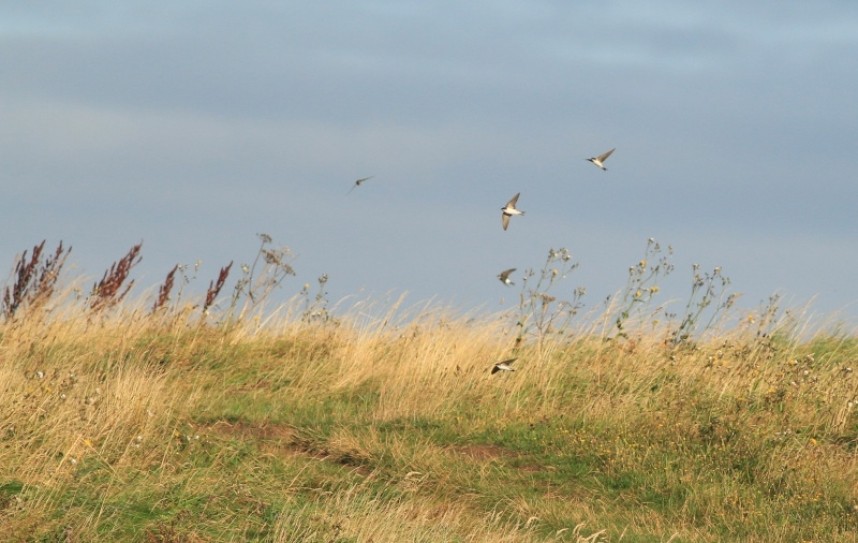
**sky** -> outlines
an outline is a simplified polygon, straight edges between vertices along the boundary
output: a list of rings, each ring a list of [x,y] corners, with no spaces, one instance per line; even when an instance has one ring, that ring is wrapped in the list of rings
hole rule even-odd
[[[858,322],[858,99],[858,3],[829,0],[794,6],[772,1],[699,4],[676,1],[491,1],[168,2],[158,1],[0,2],[0,273],[12,273],[17,255],[44,239],[73,247],[66,273],[94,279],[141,240],[143,261],[134,270],[137,296],[154,290],[174,265],[200,263],[194,287],[203,291],[224,264],[236,261],[230,285],[257,253],[259,232],[290,248],[296,276],[283,282],[282,295],[289,297],[324,273],[330,302],[367,298],[382,302],[405,293],[412,303],[430,300],[466,311],[494,311],[516,306],[518,291],[497,281],[498,272],[514,267],[517,286],[525,269],[541,267],[550,248],[568,248],[579,267],[556,288],[559,298],[582,286],[590,308],[625,286],[629,268],[642,258],[649,237],[672,249],[675,269],[658,294],[681,310],[690,292],[693,263],[708,271],[719,265],[749,312],[779,293],[784,304],[823,317]],[[500,208],[517,192],[523,215],[501,229]],[[616,147],[603,172],[584,159]],[[349,192],[357,178],[374,177]]]

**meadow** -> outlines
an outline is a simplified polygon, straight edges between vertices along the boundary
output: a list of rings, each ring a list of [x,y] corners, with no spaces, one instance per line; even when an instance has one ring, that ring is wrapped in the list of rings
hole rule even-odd
[[[132,299],[133,269],[142,249],[137,244],[91,285],[62,273],[69,251],[61,245],[48,253],[43,244],[22,255],[4,288],[0,345],[0,541],[87,542],[593,542],[858,542],[858,338],[833,326],[810,330],[799,314],[778,307],[777,297],[756,311],[737,314],[729,283],[720,270],[693,270],[688,299],[673,313],[659,303],[659,283],[672,270],[668,251],[651,239],[641,260],[629,267],[629,283],[603,304],[586,307],[582,289],[568,290],[562,280],[576,265],[567,250],[551,250],[543,267],[523,272],[517,307],[505,312],[464,314],[430,304],[418,308],[362,300],[350,308],[331,308],[324,275],[287,303],[268,307],[271,292],[292,286],[288,252],[262,236],[259,256],[230,284],[231,263],[211,283],[203,296],[187,294],[191,268],[176,266],[157,289]],[[495,363],[512,358],[514,371],[490,372]]]

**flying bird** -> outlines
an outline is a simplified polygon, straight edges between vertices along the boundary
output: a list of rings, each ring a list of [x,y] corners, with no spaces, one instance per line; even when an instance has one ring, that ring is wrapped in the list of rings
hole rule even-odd
[[[498,363],[494,365],[491,371],[491,375],[500,371],[516,371],[510,365],[518,359],[516,358],[511,358]]]
[[[497,276],[499,280],[503,283],[508,286],[512,286],[514,284],[509,277],[517,268],[512,268],[503,271]]]
[[[604,165],[604,163],[610,156],[615,150],[615,148],[613,148],[608,151],[600,155],[586,159],[604,171],[608,170]]]
[[[515,206],[521,193],[517,193],[502,209],[502,225],[504,230],[507,230],[511,216],[516,215],[522,215],[526,212],[516,209]]]
[[[370,176],[368,177],[360,178],[355,181],[351,188],[347,193],[348,194],[349,194],[356,188],[366,181],[374,177],[375,176]]]

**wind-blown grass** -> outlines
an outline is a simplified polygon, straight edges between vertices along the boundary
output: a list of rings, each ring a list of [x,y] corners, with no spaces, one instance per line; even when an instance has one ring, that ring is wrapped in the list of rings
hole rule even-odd
[[[858,536],[858,377],[858,338],[829,332],[800,337],[790,319],[751,323],[677,343],[671,329],[636,324],[629,311],[617,335],[616,306],[605,307],[605,315],[526,341],[510,315],[458,315],[432,305],[407,316],[395,307],[381,309],[377,320],[360,317],[363,307],[329,316],[319,295],[313,303],[300,299],[266,320],[245,309],[239,319],[227,312],[200,317],[200,303],[166,304],[153,313],[151,301],[123,302],[94,316],[70,291],[36,313],[20,312],[0,325],[0,527],[0,540],[67,541],[478,542],[855,541]],[[515,372],[489,373],[493,363],[516,355]]]

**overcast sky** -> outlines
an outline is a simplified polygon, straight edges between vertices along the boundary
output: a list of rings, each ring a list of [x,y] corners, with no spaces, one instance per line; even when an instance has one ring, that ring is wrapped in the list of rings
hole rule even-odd
[[[0,2],[0,267],[11,273],[16,255],[43,239],[73,246],[71,274],[98,276],[136,242],[144,241],[135,293],[158,285],[173,264],[202,261],[197,288],[204,289],[222,265],[252,261],[261,231],[294,250],[297,276],[284,283],[288,296],[326,272],[332,302],[350,295],[380,299],[406,291],[412,303],[433,298],[465,310],[509,308],[518,293],[495,279],[502,269],[540,267],[550,248],[567,247],[581,264],[556,294],[586,286],[590,308],[625,285],[628,267],[640,260],[649,236],[673,247],[676,270],[660,296],[685,302],[694,262],[708,270],[721,265],[745,307],[754,308],[777,292],[793,307],[812,300],[814,314],[858,316],[858,2],[824,0],[791,8],[782,2],[635,2],[485,1],[149,2]],[[513,217],[508,232],[501,229],[500,208],[518,191],[524,217]],[[605,173],[584,160],[616,146]],[[374,177],[347,195],[357,177]]]

